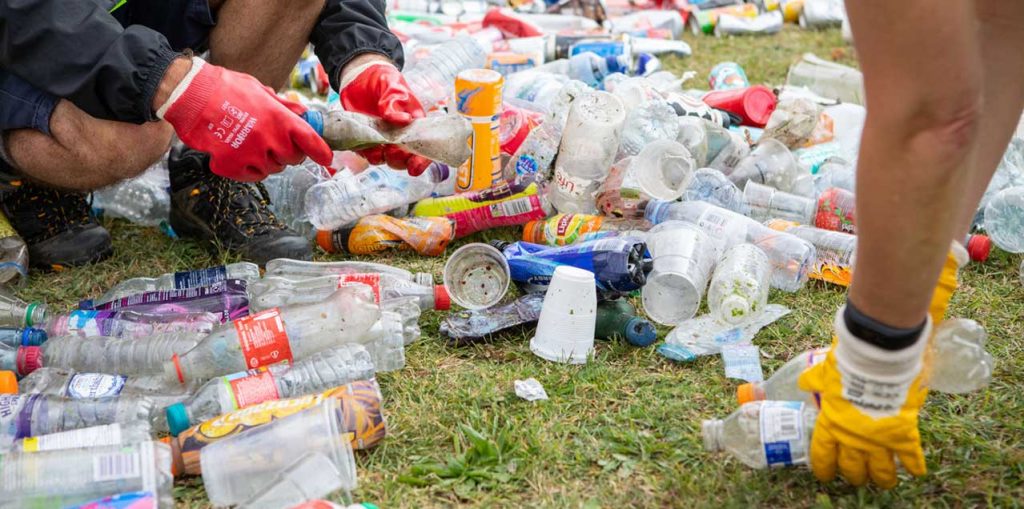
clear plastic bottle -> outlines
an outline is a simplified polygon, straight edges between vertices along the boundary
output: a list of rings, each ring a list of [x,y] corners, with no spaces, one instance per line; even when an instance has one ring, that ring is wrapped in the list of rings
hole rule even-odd
[[[769,186],[748,181],[744,188],[743,194],[748,216],[758,221],[765,221],[771,219],[780,219],[792,221],[801,224],[811,224],[817,209],[817,200],[781,191]]]
[[[646,208],[646,218],[655,225],[668,220],[683,220],[696,224],[712,237],[721,240],[727,248],[742,242],[751,243],[762,249],[768,256],[772,264],[771,282],[773,287],[786,291],[793,292],[799,290],[807,280],[808,274],[816,259],[815,248],[811,243],[788,233],[776,231],[746,216],[703,202],[673,202],[651,201]]]
[[[434,186],[428,176],[410,177],[407,173],[380,167],[372,167],[356,175],[347,169],[336,173],[332,179],[312,186],[306,193],[305,210],[310,222],[319,230],[334,230],[368,215],[385,213],[393,209],[413,203],[430,196]]]
[[[790,150],[784,144],[774,139],[767,139],[760,142],[746,157],[739,161],[734,169],[726,173],[727,177],[738,186],[742,187],[749,181],[769,186],[782,191],[793,192],[798,188],[798,184],[805,182],[811,184],[811,177],[809,172],[804,171]]]
[[[84,399],[76,400],[41,394],[21,394],[19,395],[0,395],[0,405],[5,411],[0,414],[0,450],[8,448],[15,439],[106,424],[119,423],[123,424],[141,420],[148,420],[154,407],[152,401],[144,397],[129,397],[114,399]]]
[[[128,338],[115,338],[100,336],[85,337],[69,336],[52,338],[42,345],[42,349],[47,366],[69,369],[82,372],[115,373],[123,375],[151,374],[160,373],[164,363],[176,354],[187,352],[197,345],[202,336],[191,333],[174,332],[142,339]]]
[[[379,319],[380,312],[371,289],[365,285],[345,285],[322,302],[269,309],[218,327],[192,349],[182,354],[175,354],[163,367],[166,378],[187,384],[196,383],[218,376],[261,367],[284,361],[296,361],[328,348],[357,340]]]
[[[28,250],[27,245],[10,224],[6,216],[0,213],[0,284],[23,284],[27,282],[28,274]]]
[[[428,57],[417,62],[403,73],[413,93],[426,111],[453,95],[453,85],[456,75],[463,70],[484,67],[488,51],[474,38],[467,35],[463,35],[441,45],[433,50]]]
[[[647,144],[657,140],[675,140],[679,133],[678,115],[669,103],[662,99],[655,99],[643,103],[628,112],[623,126],[617,158],[637,155]]]
[[[708,292],[708,306],[712,315],[724,323],[739,324],[747,320],[752,315],[759,313],[767,303],[771,268],[767,255],[759,248],[751,244],[744,243],[730,248],[718,264],[712,277]]]
[[[124,180],[107,187],[94,191],[92,206],[101,216],[122,218],[134,223],[147,226],[157,226],[168,221],[170,209],[170,183],[166,156],[137,177]]]
[[[305,236],[311,235],[314,229],[309,221],[305,211],[305,196],[310,187],[330,179],[330,175],[326,169],[309,159],[298,165],[288,166],[281,172],[269,175],[263,182],[270,197],[270,207],[277,217],[288,227]]]
[[[248,262],[237,262],[230,264],[189,271],[183,271],[164,274],[155,278],[143,277],[133,278],[122,281],[107,291],[104,295],[92,301],[97,305],[135,294],[157,291],[166,291],[200,287],[231,279],[244,280],[248,283],[259,279],[260,273],[258,265]]]
[[[612,73],[624,73],[630,70],[629,56],[621,55],[603,57],[591,52],[580,52],[566,59],[560,59],[541,65],[538,70],[557,74],[561,74],[582,82],[593,88],[600,89],[605,77]]]
[[[594,195],[609,172],[618,147],[625,116],[625,108],[618,98],[606,92],[595,92],[573,101],[555,164],[554,184],[548,197],[557,210],[564,213],[596,213]]]
[[[813,406],[797,401],[756,401],[745,404],[725,419],[703,420],[702,431],[705,451],[726,451],[746,465],[755,469],[806,464],[810,460],[808,455],[811,437],[818,412]]]
[[[398,279],[414,281],[421,285],[428,286],[433,285],[433,275],[423,272],[413,273],[407,270],[400,268],[378,263],[348,260],[331,262],[315,262],[281,258],[267,261],[265,277],[278,276],[296,280],[307,279],[329,275],[378,273],[391,275]]]
[[[8,455],[4,458],[4,474],[0,479],[0,499],[5,507],[66,507],[115,493],[143,491],[154,493],[159,507],[173,507],[170,446],[153,440],[137,443]]]
[[[28,375],[42,366],[43,362],[43,357],[40,347],[36,346],[21,346],[13,347],[5,345],[0,345],[0,371],[10,371],[16,373],[16,376],[23,377]]]
[[[402,315],[394,311],[382,311],[379,318],[357,341],[365,346],[370,355],[377,372],[387,372],[401,369],[405,364],[404,348],[406,343],[407,333],[403,325]]]
[[[221,315],[208,312],[185,312],[179,313],[157,312],[143,312],[131,310],[101,311],[89,310],[77,310],[65,315],[59,315],[52,317],[46,326],[46,334],[53,337],[68,336],[103,336],[115,338],[131,338],[140,339],[167,333],[184,332],[200,335],[208,334],[217,325],[221,323]]]
[[[39,326],[45,324],[47,319],[47,311],[45,303],[35,302],[28,303],[16,297],[5,287],[0,286],[0,327],[30,327]]]
[[[556,103],[556,99],[563,88],[570,81],[567,76],[538,70],[530,70],[513,74],[509,76],[503,89],[503,99],[524,101],[539,109],[549,109]]]
[[[10,347],[27,346],[38,346],[45,342],[48,336],[46,331],[29,327],[24,328],[0,328],[0,345],[5,345]]]
[[[984,228],[993,242],[1003,250],[1013,253],[1024,253],[1024,186],[1009,187],[996,194],[989,202],[984,211]]]
[[[248,407],[265,401],[294,397],[321,392],[330,388],[373,377],[375,372],[374,365],[366,348],[358,344],[346,344],[324,350],[294,364],[278,363],[259,370],[245,371],[212,379],[183,401],[167,407],[166,414],[170,433],[175,436],[195,424],[238,409]]]
[[[296,279],[278,276],[270,276],[256,283],[250,288],[252,309],[260,311],[274,307],[299,304],[309,304],[323,301],[338,289],[342,284],[350,282],[368,284],[374,288],[382,302],[403,297],[414,297],[420,310],[445,310],[450,308],[450,299],[443,285],[422,285],[417,282],[384,273],[369,273],[367,274],[352,274],[330,275],[307,279]]]
[[[855,235],[813,227],[779,219],[773,219],[765,223],[768,227],[778,231],[783,231],[796,236],[809,242],[816,248],[816,259],[814,265],[809,272],[809,277],[844,286],[849,286],[852,281],[852,275],[856,254],[857,239]]]
[[[124,444],[134,444],[151,440],[151,425],[146,421],[140,420],[123,424],[115,423],[71,430],[20,439],[16,440],[12,445],[10,451],[31,453],[55,450],[61,450]]]
[[[841,157],[834,156],[827,159],[819,165],[817,171],[814,175],[815,195],[820,195],[829,188],[836,187],[853,192],[855,188],[856,175],[854,166]]]
[[[89,399],[125,397],[148,397],[159,407],[179,401],[189,395],[190,389],[175,381],[170,382],[160,375],[132,375],[80,372],[63,368],[43,367],[19,381],[19,389],[26,394],[30,393],[47,394],[72,399]]]
[[[742,214],[746,214],[746,203],[742,191],[723,174],[718,170],[711,168],[701,168],[696,171],[687,189],[682,196],[683,201],[703,201]]]

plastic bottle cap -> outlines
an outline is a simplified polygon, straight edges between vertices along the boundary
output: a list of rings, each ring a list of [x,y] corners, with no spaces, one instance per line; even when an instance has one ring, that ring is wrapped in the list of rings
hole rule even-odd
[[[721,307],[723,319],[728,323],[734,324],[741,321],[750,314],[750,306],[748,300],[739,295],[729,295],[722,300]]]
[[[166,408],[166,415],[169,428],[171,435],[175,437],[190,427],[190,422],[186,408],[183,403],[176,403]]]
[[[10,371],[0,371],[0,394],[18,394],[18,386],[16,374]]]
[[[22,332],[22,346],[39,346],[47,340],[47,334],[44,330],[32,328],[25,328]]]
[[[451,300],[447,290],[444,285],[434,285],[434,306],[435,310],[449,310],[451,306]]]
[[[318,246],[322,248],[325,252],[331,253],[335,252],[334,246],[332,240],[332,232],[327,230],[318,230],[316,234],[316,242]]]
[[[970,235],[967,244],[967,250],[971,260],[978,262],[982,262],[986,261],[991,251],[992,243],[990,238],[986,235],[974,234],[976,235]]]
[[[19,375],[23,377],[31,373],[43,365],[43,357],[40,347],[32,346],[28,347],[19,347],[17,354],[16,364]]]
[[[544,241],[543,229],[545,221],[534,220],[526,223],[524,226],[522,241],[540,244]]]
[[[758,384],[752,383],[744,383],[737,387],[737,399],[740,405],[754,401],[760,401],[765,399],[765,395],[763,390]]]
[[[647,347],[655,342],[657,334],[653,326],[648,320],[638,317],[634,317],[626,323],[625,331],[625,335],[628,342],[632,345],[639,347]]]

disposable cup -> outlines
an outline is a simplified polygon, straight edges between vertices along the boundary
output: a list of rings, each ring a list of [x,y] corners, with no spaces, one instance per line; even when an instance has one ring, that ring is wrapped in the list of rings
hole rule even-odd
[[[633,158],[629,171],[634,174],[641,191],[654,198],[661,200],[675,200],[681,196],[689,184],[696,169],[696,164],[690,152],[680,143],[670,140],[658,140],[648,144]]]
[[[503,254],[492,246],[481,243],[471,243],[461,247],[451,255],[445,265],[443,275],[443,283],[452,301],[467,309],[481,309],[489,307],[499,302],[506,292],[511,280],[509,265]]]
[[[531,350],[538,356],[549,361],[574,364],[584,364],[592,353],[595,335],[597,298],[593,272],[565,265],[556,268],[544,299],[535,335],[530,342]]]
[[[674,325],[693,317],[698,309],[709,279],[710,274],[717,257],[717,247],[699,227],[682,221],[667,221],[653,228],[647,236],[648,247],[653,259],[653,268],[641,293],[644,311],[653,321],[666,325]]]

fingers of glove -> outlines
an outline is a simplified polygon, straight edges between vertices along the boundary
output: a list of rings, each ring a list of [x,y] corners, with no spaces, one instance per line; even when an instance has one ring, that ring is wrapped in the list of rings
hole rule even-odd
[[[862,486],[867,483],[868,477],[867,455],[864,451],[851,447],[840,444],[838,447],[837,464],[840,474],[851,484],[855,486]]]
[[[384,148],[384,153],[385,159],[388,165],[389,166],[396,169],[407,169],[407,161],[413,156],[408,152],[407,152],[396,145],[386,145]]]
[[[273,90],[266,86],[267,91],[282,105],[286,108],[293,113],[297,115],[301,115],[308,109],[301,104],[284,98],[277,95]]]
[[[819,362],[819,363],[805,370],[798,379],[798,385],[801,390],[813,393],[819,393],[825,390],[824,377],[827,362]]]
[[[885,489],[889,489],[893,487],[897,484],[898,480],[896,476],[896,467],[892,452],[886,449],[879,449],[870,453],[868,459],[868,473],[871,481],[881,488]]]
[[[407,161],[407,170],[410,176],[415,176],[421,175],[432,163],[432,160],[416,155],[412,155]]]
[[[378,146],[358,151],[355,152],[366,159],[371,165],[377,165],[384,164],[384,146]]]
[[[827,482],[832,480],[836,477],[837,467],[837,449],[838,445],[835,439],[820,419],[815,428],[810,448],[810,465],[813,473],[820,481]]]
[[[313,129],[300,120],[291,136],[293,143],[301,153],[307,156],[318,164],[325,166],[329,166],[333,159],[333,152],[324,139],[317,135]],[[296,164],[302,160],[300,156],[300,160],[292,164]]]
[[[381,118],[387,122],[403,128],[414,120],[425,116],[423,109],[419,102],[403,82],[400,88],[394,86],[390,87],[382,96],[378,106]]]
[[[926,464],[920,444],[916,443],[912,451],[898,452],[897,455],[901,463],[905,470],[915,476],[924,476],[927,472]]]

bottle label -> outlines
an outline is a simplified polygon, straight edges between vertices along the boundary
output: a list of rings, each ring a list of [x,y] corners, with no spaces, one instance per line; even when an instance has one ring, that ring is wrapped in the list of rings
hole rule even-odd
[[[575,242],[581,234],[591,231],[594,227],[589,227],[592,220],[596,227],[600,225],[600,220],[593,216],[578,214],[560,214],[549,220],[545,227],[545,241],[550,245],[567,245]]]
[[[65,389],[66,397],[73,399],[96,398],[114,397],[121,393],[125,385],[127,378],[126,376],[95,373],[81,373],[72,375],[69,380]]]
[[[68,316],[66,323],[67,331],[70,333],[78,331],[82,331],[87,335],[102,335],[99,324],[97,319],[98,311],[79,310],[71,312]]]
[[[337,288],[341,288],[347,283],[360,283],[371,287],[375,297],[375,302],[379,305],[381,298],[381,275],[378,273],[354,273],[350,274],[344,274],[338,276]]]
[[[521,176],[532,175],[538,172],[539,168],[539,164],[535,158],[530,155],[524,154],[519,156],[515,162],[514,166],[515,174]]]
[[[546,213],[541,205],[541,200],[538,194],[538,187],[534,182],[520,190],[518,187],[497,186],[491,189],[502,191],[498,193],[480,193],[477,201],[501,200],[484,205],[447,214],[446,217],[455,223],[455,237],[459,238],[487,228],[523,224],[529,221],[542,219],[546,217]]]
[[[761,437],[768,466],[788,466],[794,464],[794,458],[806,458],[806,445],[803,440],[804,434],[802,416],[803,403],[790,401],[766,401],[762,403],[760,418]]]
[[[223,382],[228,388],[234,399],[235,409],[244,408],[267,401],[280,399],[280,397],[273,374],[267,370],[259,370],[257,371],[243,372],[222,377]]]
[[[570,197],[575,198],[583,197],[592,184],[590,179],[581,178],[570,175],[560,166],[555,169],[554,179],[557,189],[562,193]]]
[[[22,451],[27,452],[32,452],[69,449],[83,447],[91,447],[107,445],[116,445],[122,443],[122,430],[120,424],[114,424],[98,426],[73,430],[24,439]]]
[[[490,214],[492,218],[510,217],[529,213],[533,207],[533,197],[526,196],[521,198],[498,202],[490,205]]]
[[[253,369],[283,361],[291,362],[293,359],[289,340],[278,308],[273,308],[262,312],[235,320],[234,324],[243,355],[248,369]]]
[[[222,265],[214,267],[200,270],[177,272],[174,275],[174,285],[175,289],[195,288],[195,287],[208,286],[227,279],[227,267]]]

